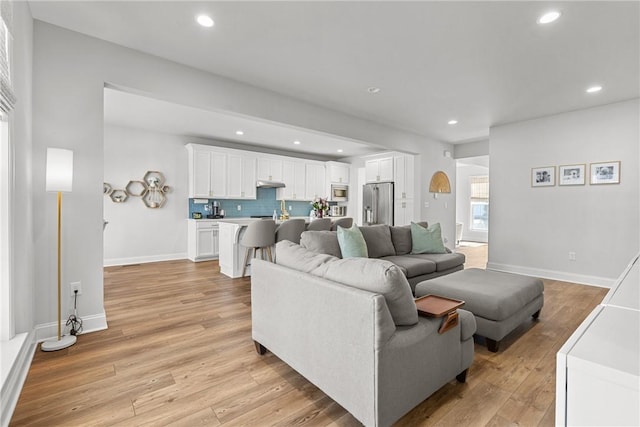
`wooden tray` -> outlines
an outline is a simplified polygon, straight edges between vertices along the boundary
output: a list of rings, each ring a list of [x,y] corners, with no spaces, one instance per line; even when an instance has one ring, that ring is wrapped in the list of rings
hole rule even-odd
[[[415,300],[419,315],[420,314],[429,317],[436,317],[434,318],[444,317],[466,303],[464,301],[433,295],[426,295]]]

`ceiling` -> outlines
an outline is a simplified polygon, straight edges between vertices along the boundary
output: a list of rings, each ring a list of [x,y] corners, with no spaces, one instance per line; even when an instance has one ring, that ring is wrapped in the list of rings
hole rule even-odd
[[[451,143],[487,138],[491,126],[640,97],[640,2],[482,2],[397,2],[393,1],[279,2],[96,1],[29,1],[33,17],[40,20],[342,112]],[[542,26],[535,20],[551,8],[563,13],[556,22]],[[207,13],[216,21],[211,29],[195,24],[196,14]],[[203,136],[215,131],[194,122],[192,133]],[[584,91],[594,83],[604,86],[601,92],[590,94]],[[340,140],[328,144],[325,154],[334,155]],[[381,88],[375,95],[366,91],[369,86]],[[457,125],[448,125],[450,119],[458,120]]]

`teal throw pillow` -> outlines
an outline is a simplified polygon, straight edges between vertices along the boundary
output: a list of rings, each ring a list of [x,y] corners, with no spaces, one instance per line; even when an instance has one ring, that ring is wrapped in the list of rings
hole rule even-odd
[[[438,254],[447,253],[446,249],[442,241],[441,228],[439,223],[435,223],[427,228],[421,226],[411,221],[412,250],[411,253],[414,254]]]
[[[343,258],[350,258],[361,257],[368,258],[368,252],[366,243],[360,230],[355,224],[350,228],[344,228],[340,226],[337,227],[337,235],[338,241]]]

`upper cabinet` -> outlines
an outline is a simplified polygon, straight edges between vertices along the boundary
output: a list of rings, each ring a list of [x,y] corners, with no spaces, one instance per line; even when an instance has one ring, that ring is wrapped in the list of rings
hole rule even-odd
[[[227,198],[240,199],[256,199],[257,195],[256,184],[256,157],[245,154],[229,154],[227,165],[228,172]]]
[[[261,157],[257,161],[257,174],[256,178],[260,180],[283,182],[283,160],[279,158],[269,157]]]
[[[414,174],[414,156],[412,155],[394,156],[394,193],[396,199],[414,199],[414,183],[415,179]]]
[[[255,177],[256,171],[256,157],[239,150],[224,149],[194,144],[187,144],[189,168],[189,198],[207,198],[256,199]]]
[[[282,181],[286,186],[283,188],[278,188],[276,193],[278,200],[308,200],[306,197],[306,165],[304,161],[300,160],[284,160],[282,163]]]
[[[305,200],[312,200],[317,197],[321,197],[323,198],[328,197],[328,194],[323,194],[326,192],[325,179],[325,165],[322,163],[306,163],[305,186]]]
[[[327,174],[329,183],[334,183],[349,184],[350,165],[345,163],[335,162],[327,162]]]
[[[365,161],[365,172],[366,182],[394,181],[394,160],[392,156],[387,158],[383,158],[370,160]]]

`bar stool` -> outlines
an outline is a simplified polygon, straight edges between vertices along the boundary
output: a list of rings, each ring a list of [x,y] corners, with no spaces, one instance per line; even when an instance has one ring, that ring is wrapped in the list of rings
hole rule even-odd
[[[288,240],[299,245],[301,237],[301,233],[305,231],[305,219],[291,219],[282,223],[277,227],[275,237],[275,241],[278,242],[284,240]]]
[[[310,222],[306,229],[308,231],[322,231],[327,230],[327,231],[331,229],[331,219],[329,218],[319,218],[321,219],[316,219]]]
[[[336,220],[332,223],[331,230],[332,231],[336,231],[338,226],[345,228],[350,228],[353,224],[353,218],[347,217],[343,218],[341,218]]]
[[[241,240],[241,245],[246,247],[245,258],[242,273],[242,277],[244,277],[249,259],[249,254],[252,249],[253,251],[253,258],[256,258],[256,250],[260,248],[262,260],[264,257],[264,250],[266,247],[268,256],[270,261],[273,262],[273,259],[271,251],[271,246],[275,244],[275,235],[276,225],[274,220],[268,219],[264,219],[255,221],[249,224]]]

